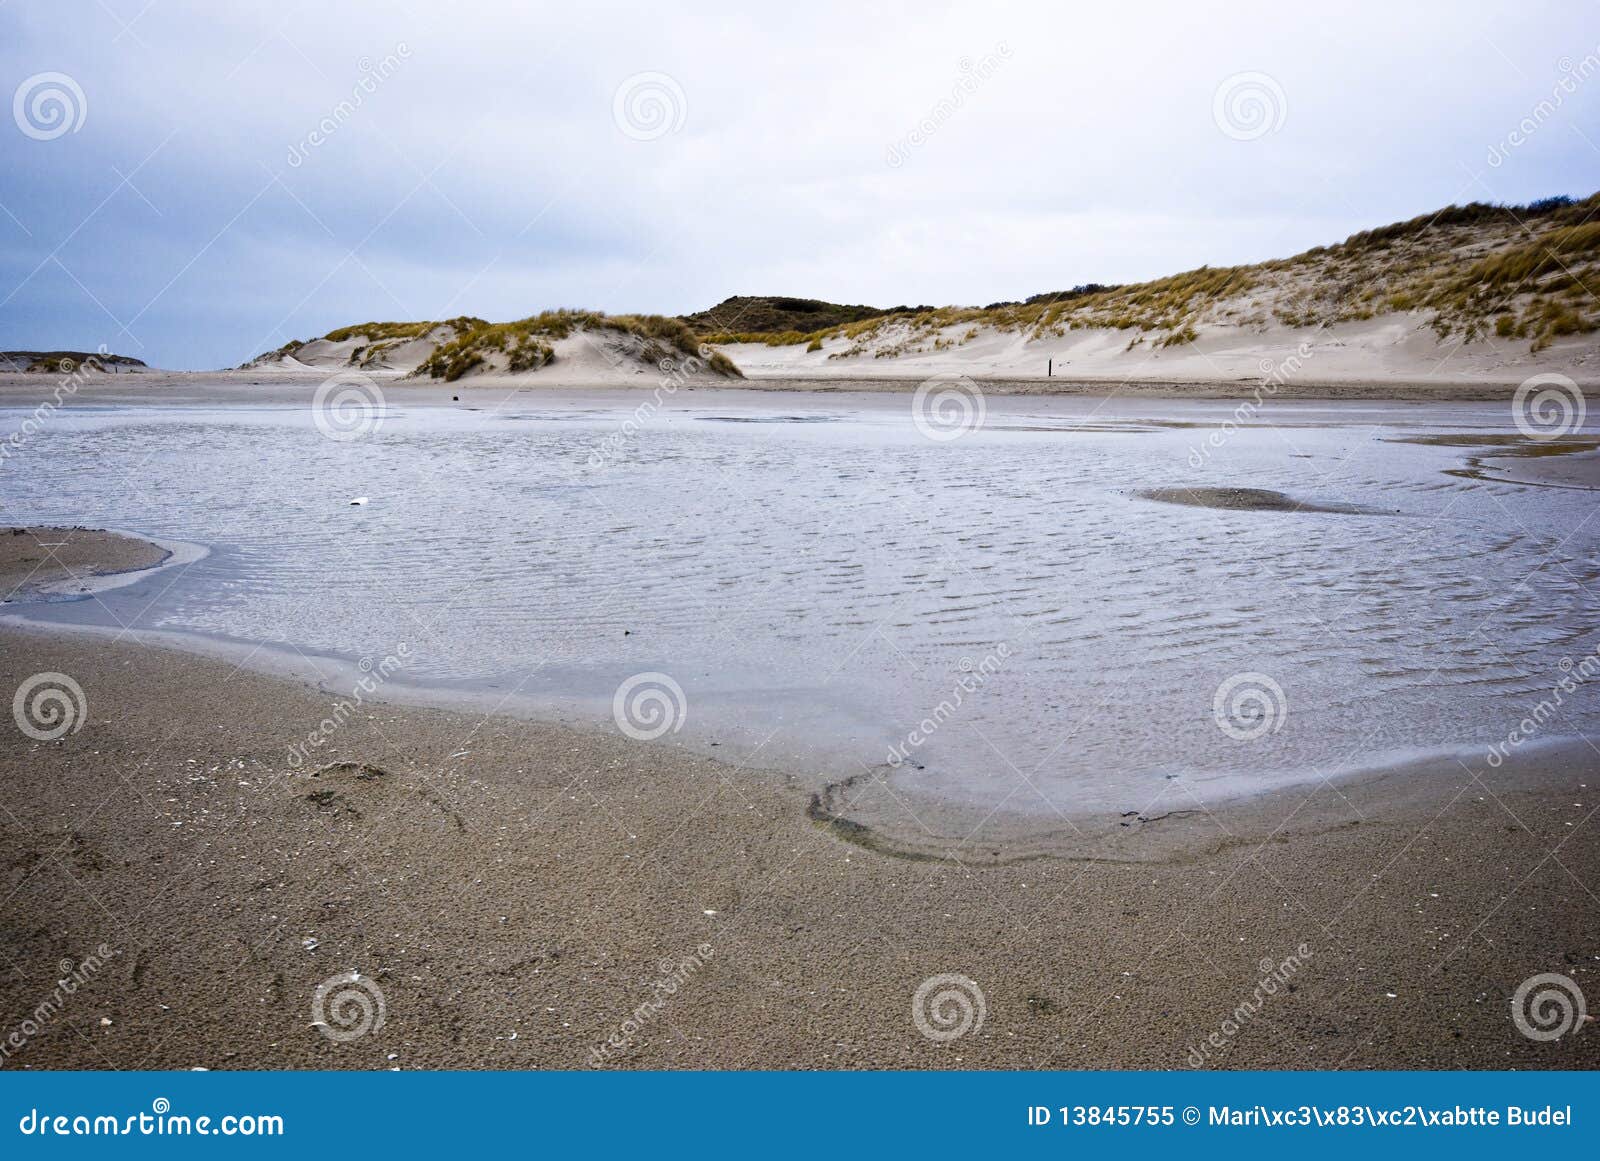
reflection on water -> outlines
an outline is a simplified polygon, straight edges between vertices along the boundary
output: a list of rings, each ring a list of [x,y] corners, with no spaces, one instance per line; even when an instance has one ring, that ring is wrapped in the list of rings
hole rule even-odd
[[[407,409],[361,442],[323,439],[303,411],[109,410],[60,413],[0,475],[8,521],[103,524],[213,546],[206,559],[90,604],[51,607],[44,615],[287,645],[312,654],[376,658],[405,639],[415,652],[405,679],[476,694],[486,705],[610,724],[611,692],[632,673],[665,672],[683,687],[689,709],[682,735],[730,761],[787,768],[819,782],[894,765],[894,782],[1009,810],[1138,810],[1163,790],[1198,798],[1327,774],[1396,754],[1501,739],[1576,659],[1596,649],[1599,563],[1592,493],[1459,477],[1462,449],[1393,437],[1497,429],[1494,407],[1273,405],[1283,426],[1238,429],[1193,469],[1190,449],[1232,413],[1229,405],[992,399],[987,429],[946,443],[922,438],[903,399],[829,400],[826,409],[765,408],[747,398],[696,412],[682,403],[638,423],[630,405],[523,410]],[[1292,512],[1152,503],[1137,494],[1151,488],[1257,489],[1290,497]],[[1599,706],[1582,690],[1545,729],[1563,735],[1593,730]]]

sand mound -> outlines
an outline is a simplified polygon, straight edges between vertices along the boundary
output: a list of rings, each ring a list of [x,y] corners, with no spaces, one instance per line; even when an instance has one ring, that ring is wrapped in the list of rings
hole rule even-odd
[[[1304,513],[1376,514],[1374,510],[1351,504],[1296,499],[1278,491],[1266,489],[1231,487],[1162,487],[1143,490],[1137,493],[1140,498],[1173,504],[1237,511]]]
[[[170,555],[167,550],[149,542],[101,530],[56,527],[0,528],[0,603],[37,599],[92,589],[91,578],[154,568]]]
[[[294,342],[249,362],[243,369],[258,370],[388,373],[452,382],[482,378],[521,380],[543,373],[566,383],[635,383],[642,376],[713,380],[742,377],[739,368],[726,356],[704,346],[692,330],[680,320],[658,316],[612,316],[586,311],[554,311],[503,324],[467,317],[441,322],[356,324],[307,342]]]
[[[436,323],[366,323],[338,329],[321,338],[304,341],[293,341],[247,362],[240,369],[246,370],[319,371],[332,372],[354,369],[363,371],[412,373],[443,346],[453,342],[475,327],[487,325],[480,319],[462,318]]]

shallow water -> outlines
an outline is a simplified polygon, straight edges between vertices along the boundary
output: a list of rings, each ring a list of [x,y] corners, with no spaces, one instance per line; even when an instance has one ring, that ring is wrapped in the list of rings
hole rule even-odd
[[[613,400],[509,409],[392,408],[374,434],[345,443],[323,436],[305,409],[79,408],[59,412],[0,471],[5,521],[102,525],[210,546],[209,556],[91,600],[26,610],[30,616],[189,635],[326,671],[326,658],[377,661],[405,642],[412,655],[388,692],[588,722],[613,730],[613,691],[635,673],[665,673],[684,691],[662,740],[703,746],[730,762],[789,770],[817,783],[893,766],[892,784],[992,809],[1050,814],[1179,806],[1454,748],[1473,765],[1600,645],[1600,538],[1593,493],[1453,475],[1473,449],[1394,437],[1513,430],[1506,406],[1270,403],[1262,423],[1205,443],[1234,405],[1217,402],[990,399],[985,428],[943,443],[926,438],[912,421],[910,397],[840,396],[803,404],[732,393],[700,402],[686,396],[642,421]],[[1221,510],[1141,499],[1141,490],[1170,487],[1256,488],[1348,512]],[[1588,684],[1565,696],[1540,738],[1600,733],[1600,701]],[[16,430],[25,412],[0,411],[0,430]],[[352,670],[327,683],[348,691]]]

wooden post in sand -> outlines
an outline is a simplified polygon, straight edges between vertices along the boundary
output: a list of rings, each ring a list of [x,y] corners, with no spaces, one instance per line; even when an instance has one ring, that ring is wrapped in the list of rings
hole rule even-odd
[[[1047,360],[1047,377],[1053,377],[1053,358]]]

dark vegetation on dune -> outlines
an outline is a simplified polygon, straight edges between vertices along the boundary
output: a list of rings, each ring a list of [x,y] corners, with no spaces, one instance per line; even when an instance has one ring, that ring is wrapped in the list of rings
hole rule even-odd
[[[894,314],[934,309],[926,306],[881,308],[857,304],[847,305],[812,299],[783,296],[733,296],[706,310],[683,316],[682,321],[707,341],[720,342],[754,341],[767,343],[772,336],[808,335],[817,331]]]
[[[22,371],[27,373],[70,374],[81,368],[104,372],[147,367],[143,361],[129,356],[76,351],[7,351],[0,353],[0,370]]]

